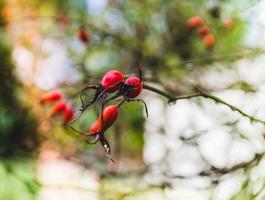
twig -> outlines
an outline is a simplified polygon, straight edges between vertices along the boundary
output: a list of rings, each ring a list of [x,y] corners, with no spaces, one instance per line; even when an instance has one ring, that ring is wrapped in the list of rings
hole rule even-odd
[[[230,168],[224,168],[220,169],[216,168],[213,167],[212,169],[215,173],[220,174],[226,174],[240,169],[244,169],[247,170],[253,167],[254,166],[255,166],[260,162],[264,155],[264,152],[260,153],[258,153],[252,158],[254,159],[249,160],[249,161],[238,164]]]
[[[265,53],[262,49],[253,49],[255,50],[251,50],[234,53],[220,54],[201,57],[195,58],[188,60],[178,62],[178,64],[199,63],[197,62],[204,61],[210,59],[215,59],[215,60],[229,57],[233,58],[242,57],[250,55],[261,55]],[[116,32],[111,32],[108,30],[103,29],[94,25],[93,22],[86,21],[82,23],[82,18],[66,16],[69,21],[69,23],[75,24],[78,22],[83,24],[81,25],[88,28],[89,28],[102,34],[103,38],[105,36],[109,36],[115,39],[119,42],[126,42],[126,38],[122,37],[121,34],[115,33]],[[29,15],[23,15],[11,18],[11,19],[4,20],[0,21],[0,25],[2,25],[6,23],[15,22],[19,22],[25,20],[32,20],[50,18],[56,20],[60,20],[62,17],[62,15],[58,15],[54,14],[55,15],[33,15],[35,16]]]
[[[232,105],[217,97],[207,93],[201,90],[198,90],[198,93],[192,94],[191,95],[179,96],[176,97],[163,91],[148,85],[144,84],[143,88],[147,90],[151,91],[167,98],[169,103],[184,99],[190,99],[196,97],[201,97],[210,99],[216,102],[217,103],[222,104],[228,107],[233,111],[235,111],[239,113],[243,116],[251,120],[251,122],[256,122],[261,123],[265,125],[265,121],[257,118],[244,112],[240,109]]]
[[[254,158],[246,162],[241,163],[229,168],[217,168],[213,166],[212,165],[209,169],[202,171],[194,176],[195,175],[189,176],[178,175],[166,174],[166,175],[171,177],[172,178],[182,179],[191,178],[196,176],[207,177],[212,177],[213,181],[213,182],[218,183],[219,177],[229,173],[231,173],[241,169],[244,169],[245,171],[251,169],[252,167],[257,165],[262,159],[264,155],[264,152],[261,153],[257,153],[254,157]]]

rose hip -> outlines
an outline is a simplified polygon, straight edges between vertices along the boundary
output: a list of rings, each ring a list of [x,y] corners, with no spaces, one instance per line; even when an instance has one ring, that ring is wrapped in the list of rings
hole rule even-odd
[[[134,98],[136,98],[141,92],[143,88],[143,85],[139,78],[134,76],[132,76],[130,77],[125,80],[125,84],[126,84],[131,87],[130,88],[129,90],[125,95],[125,97]]]
[[[207,34],[207,35],[203,37],[203,41],[206,48],[209,49],[210,49],[214,47],[216,40],[215,42],[215,37],[211,34]]]
[[[123,82],[124,81],[124,77],[121,72],[120,72],[116,70],[112,70],[110,71],[109,71],[104,75],[102,79],[101,84],[104,89],[106,89],[106,93],[107,92],[111,93],[120,89],[120,87],[119,83]]]
[[[186,26],[189,28],[194,28],[202,26],[204,24],[203,19],[199,16],[195,16],[190,18],[186,21]]]
[[[46,94],[41,97],[40,102],[42,104],[47,104],[55,102],[61,99],[63,95],[62,94],[60,91],[54,90],[56,91],[52,91]]]
[[[77,34],[77,38],[82,42],[85,43],[89,43],[90,42],[90,38],[84,27],[82,27],[78,30]]]
[[[75,112],[74,108],[70,107],[72,106],[67,105],[64,110],[63,115],[63,125],[66,126],[74,117]]]
[[[209,34],[209,28],[208,27],[204,25],[205,26],[202,26],[198,29],[197,34],[199,37],[203,37],[208,34]]]
[[[57,101],[51,109],[50,114],[52,117],[59,114],[63,113],[66,107],[66,102],[63,100],[62,100],[58,102]]]
[[[106,107],[105,107],[103,111],[103,117],[101,112],[100,116],[99,114],[98,121],[97,120],[98,124],[99,131],[104,131],[113,125],[113,124],[116,120],[118,116],[118,106],[114,105],[110,105]]]

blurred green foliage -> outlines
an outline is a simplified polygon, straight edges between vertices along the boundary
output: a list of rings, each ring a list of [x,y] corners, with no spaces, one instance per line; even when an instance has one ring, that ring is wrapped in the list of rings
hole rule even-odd
[[[0,74],[1,83],[0,88],[0,135],[0,157],[11,157],[14,153],[27,151],[31,151],[38,146],[38,139],[36,135],[36,128],[37,126],[36,119],[34,119],[30,113],[28,108],[21,104],[19,97],[19,85],[14,76],[14,69],[11,60],[10,50],[6,39],[5,27],[3,25],[0,30]],[[2,9],[0,6],[0,11]]]
[[[32,200],[36,199],[36,195],[38,194],[38,190],[40,186],[40,185],[36,179],[34,173],[32,160],[28,159],[23,156],[17,156],[14,158],[1,160],[0,165],[0,177],[1,181],[0,188],[0,199],[5,200]]]
[[[36,133],[37,123],[36,119],[32,115],[29,108],[23,105],[20,101],[19,93],[20,91],[20,86],[14,75],[14,67],[11,61],[10,48],[6,41],[7,39],[5,29],[5,23],[0,25],[0,78],[1,82],[0,87],[0,178],[1,182],[0,187],[0,199],[7,200],[30,200],[36,199],[36,195],[38,190],[39,185],[35,179],[31,160],[24,157],[31,157],[34,150],[38,147],[39,141]],[[3,2],[0,3],[0,13],[3,9]],[[4,20],[0,19],[1,23]]]

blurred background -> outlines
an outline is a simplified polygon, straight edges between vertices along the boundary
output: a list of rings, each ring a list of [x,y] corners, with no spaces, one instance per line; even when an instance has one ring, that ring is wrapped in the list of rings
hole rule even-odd
[[[181,0],[136,0],[132,1],[116,0],[48,0],[44,1],[32,0],[0,0],[0,79],[0,200],[49,200],[144,199],[162,200],[166,199],[223,200],[265,199],[264,124],[249,119],[223,105],[206,98],[196,98],[181,100],[171,104],[162,96],[147,90],[143,91],[140,96],[147,104],[150,116],[146,117],[143,105],[138,103],[126,103],[121,107],[118,120],[106,134],[112,150],[112,155],[118,163],[110,165],[100,144],[94,145],[86,144],[84,138],[62,124],[62,116],[50,117],[51,105],[40,105],[40,99],[50,91],[57,90],[61,91],[67,104],[76,110],[76,116],[81,105],[79,94],[86,85],[100,82],[102,75],[113,68],[127,74],[138,74],[137,65],[141,66],[144,82],[173,96],[194,94],[198,88],[223,99],[247,113],[265,121],[265,58],[264,54],[265,36],[265,1],[251,0]],[[72,126],[85,133],[100,112],[100,105],[89,108]],[[196,25],[193,17],[202,19],[204,25]]]

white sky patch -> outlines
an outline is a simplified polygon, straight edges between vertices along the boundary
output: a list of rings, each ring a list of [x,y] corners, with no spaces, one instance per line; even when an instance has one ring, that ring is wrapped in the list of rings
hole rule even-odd
[[[92,15],[96,15],[100,13],[106,8],[107,4],[107,0],[87,0],[88,10],[88,12],[92,14]]]

